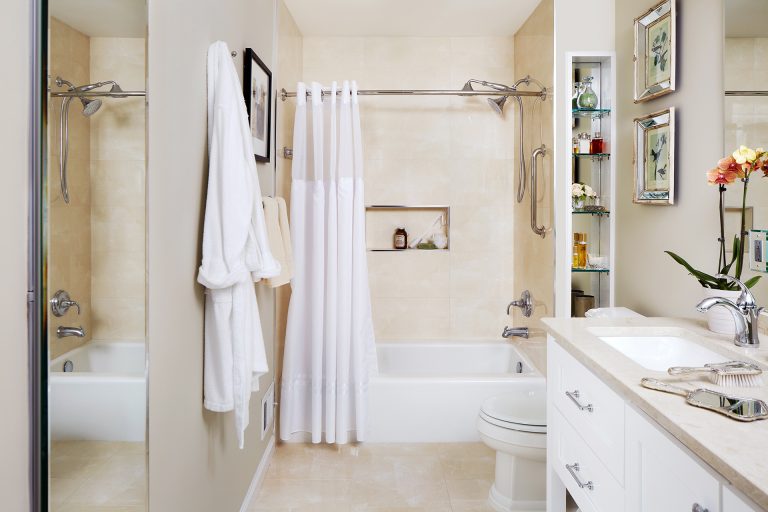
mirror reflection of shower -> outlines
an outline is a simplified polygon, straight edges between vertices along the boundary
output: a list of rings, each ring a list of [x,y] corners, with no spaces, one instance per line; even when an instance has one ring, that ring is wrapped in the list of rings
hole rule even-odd
[[[55,83],[57,87],[67,87],[66,92],[53,92],[52,97],[63,97],[59,121],[60,125],[59,138],[60,145],[59,162],[61,192],[65,203],[69,204],[70,200],[67,177],[67,171],[69,140],[69,108],[72,98],[79,98],[83,108],[82,113],[86,118],[93,115],[102,107],[102,100],[94,96],[100,96],[116,98],[125,98],[131,96],[144,95],[144,92],[125,92],[116,81],[110,80],[78,86],[61,77],[57,77]],[[94,90],[111,85],[110,91],[99,91]]]

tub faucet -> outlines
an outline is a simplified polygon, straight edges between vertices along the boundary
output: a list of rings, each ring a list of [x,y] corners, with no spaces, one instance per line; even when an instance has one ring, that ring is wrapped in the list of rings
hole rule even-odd
[[[73,336],[82,338],[86,335],[85,331],[83,327],[71,327],[59,326],[57,329],[57,337],[60,338]]]
[[[736,333],[734,339],[734,344],[743,347],[759,347],[758,317],[762,308],[757,306],[753,295],[747,286],[736,278],[719,273],[716,277],[720,279],[725,279],[738,285],[741,289],[741,293],[735,302],[729,299],[721,297],[712,297],[702,300],[695,308],[700,312],[705,312],[713,307],[719,306],[724,307],[730,311],[736,325]]]
[[[508,327],[508,326],[504,328],[502,335],[503,338],[517,337],[528,338],[529,336],[529,331],[528,327]]]

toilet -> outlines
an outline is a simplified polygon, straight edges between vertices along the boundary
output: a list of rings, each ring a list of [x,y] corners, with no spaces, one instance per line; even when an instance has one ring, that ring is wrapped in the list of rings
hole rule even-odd
[[[489,493],[489,504],[499,512],[546,510],[546,494],[545,464],[546,454],[546,388],[543,383],[539,385],[528,385],[520,389],[489,398],[482,405],[477,421],[477,427],[482,441],[496,452],[495,479]]]

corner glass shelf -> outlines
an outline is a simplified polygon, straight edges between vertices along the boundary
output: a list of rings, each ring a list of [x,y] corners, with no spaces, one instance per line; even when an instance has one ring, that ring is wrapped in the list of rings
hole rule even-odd
[[[608,217],[610,214],[610,212],[606,210],[600,211],[578,210],[574,210],[571,212],[575,215],[586,215],[601,216]]]
[[[580,117],[589,117],[594,119],[601,118],[610,114],[610,109],[594,109],[576,108],[572,110],[573,116]]]
[[[604,268],[594,267],[580,268],[572,267],[572,272],[575,273],[608,273],[610,269]]]
[[[606,159],[610,158],[610,154],[606,153],[573,153],[573,158],[590,158],[599,160]]]

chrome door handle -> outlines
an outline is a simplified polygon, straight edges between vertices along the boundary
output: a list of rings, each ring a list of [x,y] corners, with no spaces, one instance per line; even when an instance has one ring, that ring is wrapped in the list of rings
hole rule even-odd
[[[576,406],[581,410],[585,410],[589,412],[594,412],[593,404],[582,405],[579,400],[580,394],[579,390],[574,390],[573,392],[567,391],[565,393]]]
[[[579,488],[586,488],[589,490],[594,490],[594,485],[592,481],[582,482],[577,474],[580,470],[579,462],[577,462],[573,464],[566,464],[565,466],[568,471],[576,482]],[[698,510],[694,512],[699,512]]]
[[[697,503],[694,503],[692,507],[692,512],[709,512],[708,510]]]

